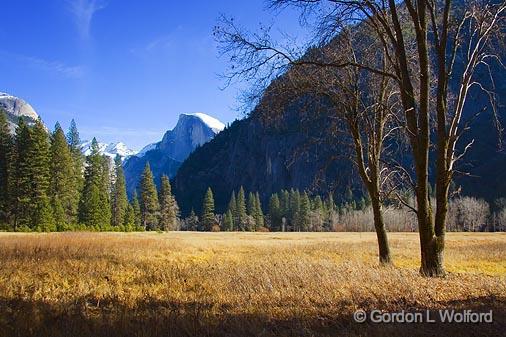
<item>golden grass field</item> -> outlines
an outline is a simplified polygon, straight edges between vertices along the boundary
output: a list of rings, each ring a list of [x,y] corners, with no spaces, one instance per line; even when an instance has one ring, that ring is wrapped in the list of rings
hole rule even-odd
[[[193,233],[189,232],[151,233],[67,233],[33,234],[0,233],[0,335],[5,336],[328,336],[456,335],[502,335],[506,329],[506,233],[448,233],[445,260],[448,276],[440,279],[424,278],[418,275],[419,254],[417,233],[391,233],[390,238],[395,267],[379,267],[377,261],[375,235],[371,233]],[[442,308],[467,309],[494,312],[494,324],[394,324],[354,323],[352,315],[356,309],[405,310],[413,311]]]

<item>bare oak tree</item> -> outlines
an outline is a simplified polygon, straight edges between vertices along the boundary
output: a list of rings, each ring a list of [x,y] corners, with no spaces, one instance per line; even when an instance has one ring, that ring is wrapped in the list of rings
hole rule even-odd
[[[286,70],[288,66],[315,65],[326,69],[341,68],[355,68],[392,79],[397,86],[404,116],[404,132],[409,141],[413,163],[415,205],[420,239],[421,261],[420,272],[426,276],[441,276],[445,274],[443,260],[446,220],[448,210],[449,188],[454,175],[456,162],[461,159],[472,144],[459,144],[462,134],[471,126],[463,114],[470,90],[475,87],[483,91],[495,113],[495,98],[491,68],[494,62],[502,67],[501,52],[505,28],[506,1],[482,0],[457,1],[453,0],[273,0],[269,2],[273,8],[292,6],[301,9],[304,17],[310,17],[316,12],[317,32],[323,42],[341,33],[344,27],[351,29],[365,25],[381,44],[387,65],[385,69],[373,64],[351,60],[335,61],[322,58],[305,58],[294,52],[293,46],[282,48],[274,45],[266,33],[250,36],[241,34],[238,30],[229,32],[229,46],[241,46],[233,51],[231,61],[240,65],[240,61],[252,61],[232,72],[232,77],[261,78],[265,82],[269,75]],[[430,189],[429,174],[432,164],[429,160],[430,149],[434,149],[436,160],[434,167],[436,197],[435,214],[429,194]],[[477,75],[483,72],[488,73],[491,81]]]

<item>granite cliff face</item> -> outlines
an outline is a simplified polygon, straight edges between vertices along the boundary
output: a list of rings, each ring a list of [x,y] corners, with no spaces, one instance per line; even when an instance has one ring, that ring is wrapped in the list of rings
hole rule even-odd
[[[346,145],[347,139],[343,136],[339,139],[330,136],[335,130],[335,125],[324,111],[317,114],[319,118],[308,123],[300,115],[306,112],[302,107],[290,106],[283,120],[275,126],[268,126],[263,123],[258,113],[240,121],[236,121],[208,143],[195,150],[181,166],[173,182],[173,188],[184,215],[190,212],[192,208],[196,211],[200,210],[203,195],[209,186],[213,189],[217,212],[224,212],[233,189],[237,192],[241,185],[248,191],[259,191],[264,205],[272,193],[285,188],[295,188],[321,194],[333,193],[343,201],[351,195],[362,196],[361,182],[355,172],[352,162],[346,159],[350,148]]]
[[[11,130],[13,133],[21,116],[30,124],[34,123],[39,117],[38,115],[32,107],[32,106],[22,99],[15,96],[10,95],[6,93],[0,93],[0,109],[3,109],[7,114],[8,122]]]
[[[136,155],[129,157],[125,160],[124,167],[128,193],[131,194],[137,188],[139,180],[145,165],[149,162],[157,184],[163,174],[173,177],[182,163],[192,151],[214,138],[216,134],[223,130],[224,126],[221,122],[212,117],[202,113],[196,113],[194,114],[181,114],[177,124],[173,130],[166,132],[161,141],[157,143],[148,145]]]
[[[269,104],[260,104],[247,119],[235,122],[211,141],[199,148],[183,163],[174,179],[173,187],[184,216],[192,209],[199,211],[206,188],[211,187],[214,193],[217,213],[225,211],[232,191],[238,191],[241,185],[248,191],[259,192],[265,206],[271,193],[284,189],[295,188],[322,195],[333,193],[335,201],[341,202],[362,197],[364,193],[360,179],[349,156],[350,142],[345,133],[341,133],[332,116],[332,107],[327,111],[322,110],[322,104],[304,103],[304,96],[294,102],[282,103],[283,120],[275,123],[264,123],[261,115],[268,115]],[[465,145],[474,140],[473,146],[455,169],[472,175],[455,175],[456,186],[461,186],[461,194],[485,199],[493,204],[496,199],[506,198],[506,151],[498,146],[500,138],[495,126],[495,118],[486,98],[478,88],[472,88],[465,106],[464,119],[473,121],[459,144],[458,154],[462,152]],[[497,118],[504,124],[506,120],[506,70],[501,67],[494,67],[495,85],[498,96]],[[399,151],[399,162],[410,163],[410,150]],[[450,84],[451,90],[457,90],[456,82]],[[433,180],[433,169],[428,173]],[[478,73],[479,78],[487,75]]]

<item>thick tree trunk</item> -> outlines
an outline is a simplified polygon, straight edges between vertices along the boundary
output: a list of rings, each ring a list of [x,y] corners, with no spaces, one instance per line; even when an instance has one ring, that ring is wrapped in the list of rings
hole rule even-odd
[[[423,276],[432,277],[440,277],[445,276],[445,272],[443,262],[444,240],[444,235],[441,236],[431,235],[425,232],[425,236],[420,230],[421,254],[421,263],[420,272]]]
[[[381,203],[377,200],[372,200],[372,205],[374,217],[374,223],[377,237],[379,252],[379,260],[380,264],[384,265],[391,264],[391,260],[389,244],[387,234],[384,223],[383,216],[381,208]]]

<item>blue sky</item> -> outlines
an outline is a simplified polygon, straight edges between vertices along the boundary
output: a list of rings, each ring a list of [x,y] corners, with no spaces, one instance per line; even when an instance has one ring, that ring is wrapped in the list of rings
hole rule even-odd
[[[286,12],[276,15],[266,10],[263,0],[238,1],[228,0],[215,1],[137,0],[21,0],[11,1],[3,0],[0,30],[0,90],[28,100],[50,128],[58,121],[66,128],[72,118],[76,119],[82,138],[88,139],[94,136],[103,142],[122,141],[135,149],[161,138],[164,132],[174,126],[180,113],[201,111],[216,117],[226,123],[241,117],[236,99],[240,89],[237,85],[221,91],[224,82],[217,76],[226,69],[226,59],[220,59],[211,32],[220,14],[230,16],[249,30],[256,30],[260,24],[275,24],[276,29],[298,35],[298,16],[294,13]]]

